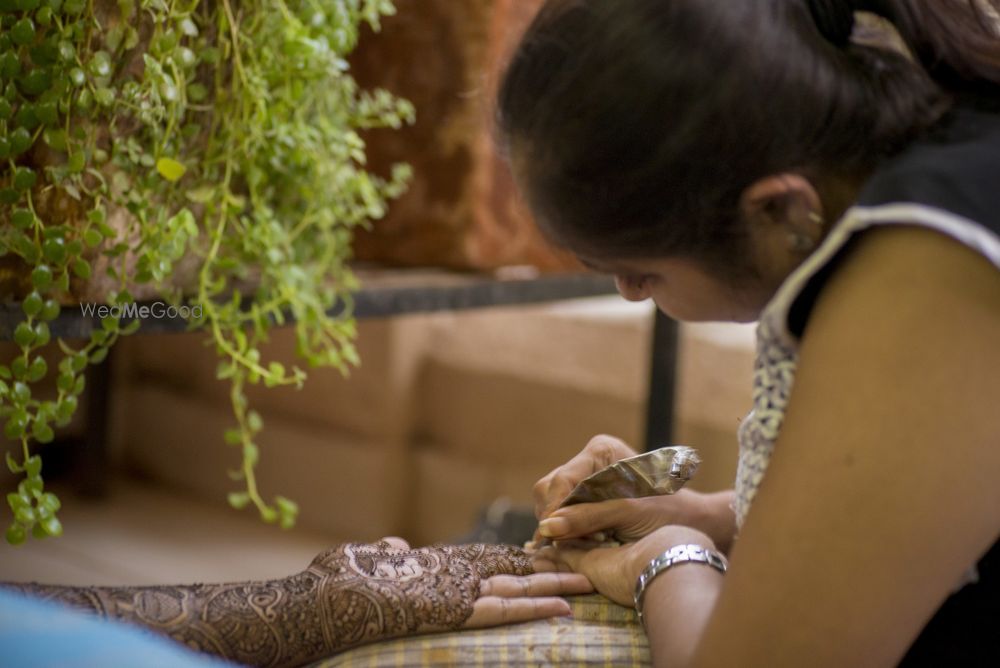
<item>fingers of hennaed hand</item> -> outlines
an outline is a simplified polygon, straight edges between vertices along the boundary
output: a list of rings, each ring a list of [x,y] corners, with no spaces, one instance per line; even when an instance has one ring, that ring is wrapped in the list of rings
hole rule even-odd
[[[394,536],[389,536],[381,539],[373,544],[383,550],[410,550],[410,545],[406,540],[402,538]]]
[[[480,595],[514,598],[537,597],[546,597],[560,595],[572,595],[589,593],[594,590],[586,577],[578,574],[553,572],[524,576],[495,576],[482,581],[480,588]]]
[[[474,564],[480,576],[486,578],[501,574],[516,575],[527,575],[534,572],[531,557],[518,547],[509,545],[483,545],[478,547],[481,551]]]
[[[538,598],[517,598],[509,599],[491,596],[481,598],[474,604],[473,613],[465,624],[465,628],[483,628],[500,625],[518,623],[560,616],[568,616],[572,613],[569,604],[563,599],[554,597]]]

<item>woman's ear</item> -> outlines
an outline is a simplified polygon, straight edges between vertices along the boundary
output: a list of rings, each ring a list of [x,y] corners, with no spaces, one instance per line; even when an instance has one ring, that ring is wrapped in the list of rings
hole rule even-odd
[[[741,194],[740,208],[750,227],[751,237],[755,237],[758,244],[781,245],[796,253],[810,251],[818,245],[824,235],[824,225],[822,203],[818,193],[808,180],[798,174],[786,173],[766,177],[754,183]]]

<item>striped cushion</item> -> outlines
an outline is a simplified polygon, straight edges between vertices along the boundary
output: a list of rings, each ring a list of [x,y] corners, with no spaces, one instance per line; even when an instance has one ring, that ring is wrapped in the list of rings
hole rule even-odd
[[[400,639],[364,646],[314,664],[312,668],[361,668],[447,666],[548,666],[557,665],[622,667],[629,666],[649,666],[651,662],[647,639],[633,610],[617,605],[598,595],[567,597],[572,607],[573,617],[546,620],[490,629],[453,632]]]

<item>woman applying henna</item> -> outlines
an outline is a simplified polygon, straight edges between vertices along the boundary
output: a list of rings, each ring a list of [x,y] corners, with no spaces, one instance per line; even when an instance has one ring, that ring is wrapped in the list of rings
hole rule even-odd
[[[510,64],[499,98],[500,125],[520,187],[546,233],[589,264],[614,276],[625,299],[649,300],[678,320],[759,321],[753,411],[741,424],[738,474],[734,491],[556,508],[577,481],[633,450],[602,436],[535,486],[541,536],[563,541],[539,554],[553,567],[581,572],[606,596],[641,610],[657,666],[1000,665],[1000,547],[1000,348],[1000,2],[988,0],[550,0],[528,31]],[[911,53],[859,38],[855,11],[869,11],[894,25]],[[565,540],[608,531],[629,542],[619,547],[580,550]]]

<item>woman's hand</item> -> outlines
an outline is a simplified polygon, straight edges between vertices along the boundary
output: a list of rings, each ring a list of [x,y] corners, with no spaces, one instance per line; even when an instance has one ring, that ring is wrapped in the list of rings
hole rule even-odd
[[[582,575],[553,572],[534,574],[530,558],[519,548],[499,545],[438,546],[413,549],[402,539],[392,538],[372,544],[345,544],[319,555],[306,571],[322,578],[328,595],[326,599],[327,617],[337,626],[359,616],[370,620],[369,624],[356,626],[356,631],[372,636],[357,641],[384,639],[410,634],[464,628],[478,628],[571,614],[568,603],[557,596],[588,593],[594,590]]]
[[[732,490],[707,494],[688,490],[680,490],[676,494],[636,499],[618,499],[598,503],[574,505],[558,509],[549,515],[539,526],[539,535],[552,540],[568,540],[603,534],[620,542],[635,542],[663,526],[674,525],[688,526],[703,532],[724,552],[728,553],[736,532],[735,517],[732,508]]]
[[[659,528],[668,525],[681,525],[693,527],[707,534],[722,551],[728,552],[736,531],[731,491],[706,494],[683,489],[674,495],[636,499],[623,499],[590,504],[580,504],[561,508],[557,507],[580,481],[617,461],[638,454],[622,441],[611,436],[597,436],[576,456],[565,464],[555,469],[535,484],[534,491],[539,528],[534,537],[536,542],[543,538],[562,540],[584,538],[593,536],[612,537],[621,542],[637,541]]]
[[[658,529],[636,542],[614,547],[598,547],[591,549],[581,549],[570,543],[561,543],[539,550],[535,556],[534,565],[537,570],[571,571],[585,576],[597,591],[619,604],[630,607],[634,604],[634,595],[637,579],[650,561],[672,547],[682,544],[696,544],[713,550],[716,546],[706,534],[690,528],[681,526],[666,526]]]
[[[622,459],[639,454],[621,440],[610,436],[600,435],[591,439],[582,451],[565,464],[558,467],[539,480],[533,488],[536,518],[541,521],[548,517],[562,502],[579,482],[606,467]]]

